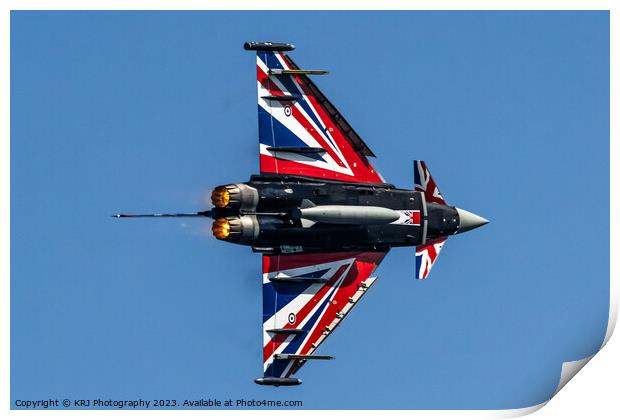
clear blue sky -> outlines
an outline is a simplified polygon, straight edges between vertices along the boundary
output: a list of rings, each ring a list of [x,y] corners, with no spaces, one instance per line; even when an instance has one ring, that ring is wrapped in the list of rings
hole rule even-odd
[[[609,267],[609,16],[607,12],[480,13],[400,12],[13,12],[11,28],[11,398],[255,398],[304,400],[304,408],[512,408],[533,405],[549,398],[557,385],[562,362],[588,356],[601,344],[607,324]],[[255,56],[241,49],[246,40],[270,40],[296,43],[293,58],[302,66],[331,70],[316,81],[376,153],[375,166],[389,182],[409,189],[413,184],[412,159],[425,159],[448,202],[491,219],[491,225],[448,241],[427,282],[414,280],[414,249],[394,249],[378,269],[379,280],[339,330],[322,346],[322,353],[336,356],[336,361],[308,363],[299,373],[305,384],[291,388],[258,387],[252,380],[262,374],[260,256],[243,247],[222,243],[210,237],[210,220],[115,220],[108,216],[116,212],[203,210],[212,186],[245,180],[258,171]]]

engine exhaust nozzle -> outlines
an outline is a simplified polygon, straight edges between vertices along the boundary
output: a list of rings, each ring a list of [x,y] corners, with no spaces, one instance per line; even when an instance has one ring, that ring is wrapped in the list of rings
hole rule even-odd
[[[218,186],[212,191],[211,200],[214,206],[218,208],[239,208],[245,210],[255,210],[259,199],[258,193],[256,189],[245,184],[228,184],[230,185]]]
[[[230,224],[226,218],[219,218],[213,221],[212,228],[212,232],[214,236],[218,239],[222,240],[227,238],[230,234]]]
[[[211,200],[213,205],[219,208],[223,208],[227,206],[230,202],[230,194],[228,190],[225,186],[221,186],[216,188],[212,191]]]
[[[243,243],[249,243],[258,237],[259,233],[259,223],[256,216],[244,215],[243,216],[223,217],[215,219],[212,225],[212,232],[215,238],[232,242]]]

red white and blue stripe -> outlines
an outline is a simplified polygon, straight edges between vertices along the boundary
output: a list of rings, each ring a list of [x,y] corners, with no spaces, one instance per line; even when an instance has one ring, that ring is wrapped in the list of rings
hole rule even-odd
[[[373,168],[364,154],[359,152],[347,136],[332,119],[329,113],[313,94],[301,76],[288,74],[272,74],[269,70],[288,70],[296,68],[291,59],[281,52],[257,51],[258,118],[259,122],[260,167],[262,173],[290,174],[355,182],[383,182],[382,177]],[[324,151],[313,153],[297,153],[290,151],[278,151],[268,150],[269,147],[276,148],[320,148]],[[273,96],[287,96],[287,100],[268,99]]]
[[[424,193],[427,202],[431,202],[445,205],[446,203],[439,190],[437,185],[428,168],[425,162],[420,160],[414,160],[414,178],[415,190]]]
[[[399,219],[389,224],[396,224],[414,226],[421,226],[421,210],[396,210],[400,215]]]
[[[279,354],[310,355],[316,349],[353,307],[374,281],[370,276],[386,254],[381,252],[338,252],[334,253],[298,254],[270,256],[263,256],[263,364],[265,377],[289,377],[303,364],[303,360],[274,359],[274,355]],[[326,279],[326,283],[275,281],[275,277],[297,277]],[[288,329],[303,330],[303,334],[286,334],[278,332],[267,332],[274,329]]]
[[[428,241],[423,245],[417,246],[415,255],[416,261],[416,278],[421,279],[425,279],[429,274],[433,266],[447,239],[446,236]]]
[[[446,203],[440,191],[425,162],[420,160],[414,160],[414,178],[415,190],[424,193],[425,201],[445,205]],[[415,255],[416,263],[416,278],[421,279],[425,279],[429,274],[447,238],[443,237],[431,240],[422,245],[417,246]]]

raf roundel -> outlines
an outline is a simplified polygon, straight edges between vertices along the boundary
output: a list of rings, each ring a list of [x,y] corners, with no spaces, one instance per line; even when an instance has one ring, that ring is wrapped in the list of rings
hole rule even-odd
[[[295,324],[296,320],[296,314],[294,313],[290,313],[288,316],[288,321],[291,325]]]
[[[291,106],[290,105],[286,105],[284,108],[284,113],[287,117],[291,116],[292,112]]]

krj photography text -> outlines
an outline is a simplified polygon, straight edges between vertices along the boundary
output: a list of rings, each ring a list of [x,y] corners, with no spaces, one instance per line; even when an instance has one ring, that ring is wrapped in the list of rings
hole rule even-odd
[[[23,409],[39,409],[37,410],[70,408],[87,409],[152,409],[181,408],[242,408],[246,407],[250,408],[273,407],[303,407],[303,402],[299,400],[287,400],[229,399],[206,398],[194,399],[144,399],[126,400],[104,399],[99,398],[91,399],[59,399],[52,398],[43,400],[15,399],[14,404],[15,407]]]

